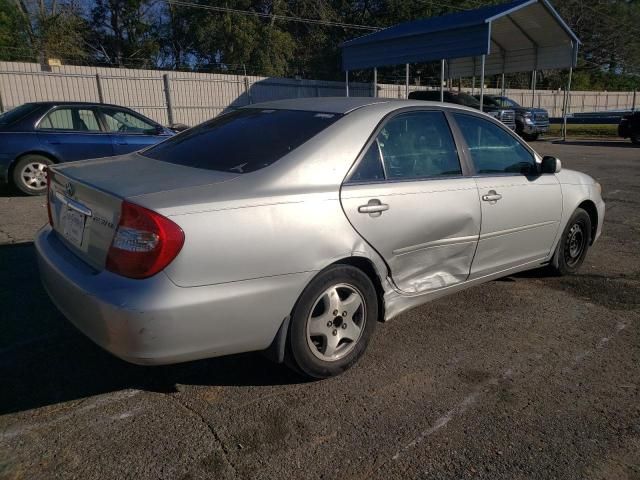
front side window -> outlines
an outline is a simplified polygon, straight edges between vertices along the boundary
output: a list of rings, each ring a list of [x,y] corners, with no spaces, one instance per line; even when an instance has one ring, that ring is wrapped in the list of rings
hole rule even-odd
[[[144,134],[154,134],[156,131],[156,126],[126,111],[104,108],[102,110],[107,128],[109,132]]]
[[[179,134],[142,152],[145,156],[166,162],[203,169],[240,173],[247,173],[269,166],[304,143],[341,118],[341,114],[291,110],[259,109],[242,109],[222,115]]]
[[[377,137],[384,164],[386,175],[388,180],[462,175],[460,163],[454,141],[446,119],[442,112],[412,112],[399,115],[391,119],[382,129]]]
[[[454,116],[468,146],[477,174],[498,174],[511,173],[528,174],[534,171],[535,163],[534,157],[518,140],[498,126],[489,121],[479,117],[465,114],[455,113]]]
[[[47,114],[39,123],[38,128],[42,130],[56,130],[86,132],[100,132],[100,127],[94,111],[90,109],[74,108],[59,108]]]

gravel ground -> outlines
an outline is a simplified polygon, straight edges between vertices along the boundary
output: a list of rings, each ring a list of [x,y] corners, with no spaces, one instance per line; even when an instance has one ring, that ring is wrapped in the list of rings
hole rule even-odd
[[[566,167],[584,171],[602,182],[607,209],[603,236],[589,254],[579,276],[555,278],[536,271],[501,279],[425,305],[380,326],[361,364],[337,379],[307,383],[281,366],[272,364],[256,353],[165,367],[132,367],[100,350],[72,328],[51,304],[40,286],[31,239],[46,217],[43,199],[0,194],[0,381],[0,478],[53,478],[220,479],[243,478],[394,479],[417,478],[453,479],[474,478],[499,479],[640,479],[640,150],[627,142],[580,142],[561,144],[535,142],[540,153],[558,155]]]

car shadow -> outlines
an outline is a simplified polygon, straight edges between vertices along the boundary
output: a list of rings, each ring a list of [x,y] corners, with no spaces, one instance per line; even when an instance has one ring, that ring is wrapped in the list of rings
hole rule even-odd
[[[10,185],[4,184],[5,185],[0,185],[0,197],[11,197],[24,196],[24,194]]]
[[[588,140],[572,140],[566,141],[558,140],[550,142],[553,144],[557,144],[571,146],[605,147],[630,148],[639,148],[628,140],[624,141],[621,138],[616,140],[605,141],[599,140],[590,141]]]
[[[2,394],[0,398],[0,415],[31,409],[129,388],[161,392],[174,392],[176,384],[256,386],[302,383],[307,381],[284,366],[267,361],[259,352],[166,366],[150,367],[131,365],[102,350],[73,327],[51,303],[40,283],[33,243],[29,243],[0,245],[0,321],[3,331],[0,341],[0,374]]]

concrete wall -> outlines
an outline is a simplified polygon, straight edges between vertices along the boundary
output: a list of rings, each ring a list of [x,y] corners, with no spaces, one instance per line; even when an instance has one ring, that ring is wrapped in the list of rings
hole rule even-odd
[[[164,124],[172,122],[193,125],[215,116],[226,109],[276,99],[303,97],[343,96],[345,92],[344,82],[338,82],[224,74],[216,74],[72,66],[51,67],[51,71],[43,71],[40,65],[34,63],[0,62],[0,108],[4,111],[29,101],[62,100],[112,103],[130,107]],[[620,109],[632,108],[633,92],[573,92],[571,96],[571,112]],[[563,91],[538,91],[534,100],[535,105],[549,110],[551,116],[562,116]],[[379,88],[379,97],[404,98],[405,86],[382,84]],[[365,83],[350,83],[350,96],[371,96],[373,92],[372,85]],[[523,105],[531,105],[532,95],[529,90],[508,90],[506,94]],[[498,93],[497,89],[486,89],[487,93]],[[421,87],[410,86],[411,91]],[[168,96],[165,87],[168,83]]]

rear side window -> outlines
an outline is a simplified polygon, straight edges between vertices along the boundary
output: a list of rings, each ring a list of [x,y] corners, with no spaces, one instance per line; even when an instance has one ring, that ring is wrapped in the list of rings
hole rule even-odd
[[[74,108],[59,108],[47,114],[39,123],[38,128],[44,130],[90,131],[91,132],[101,131],[94,111],[90,109]]]
[[[454,141],[447,122],[442,112],[414,112],[399,115],[391,119],[382,129],[377,137],[384,164],[384,169],[388,180],[401,179],[411,179],[462,175],[461,167]]]
[[[247,173],[269,166],[310,139],[340,118],[340,114],[288,110],[242,109],[218,117],[186,131],[142,152],[147,157],[176,164],[205,169],[241,173]]]

